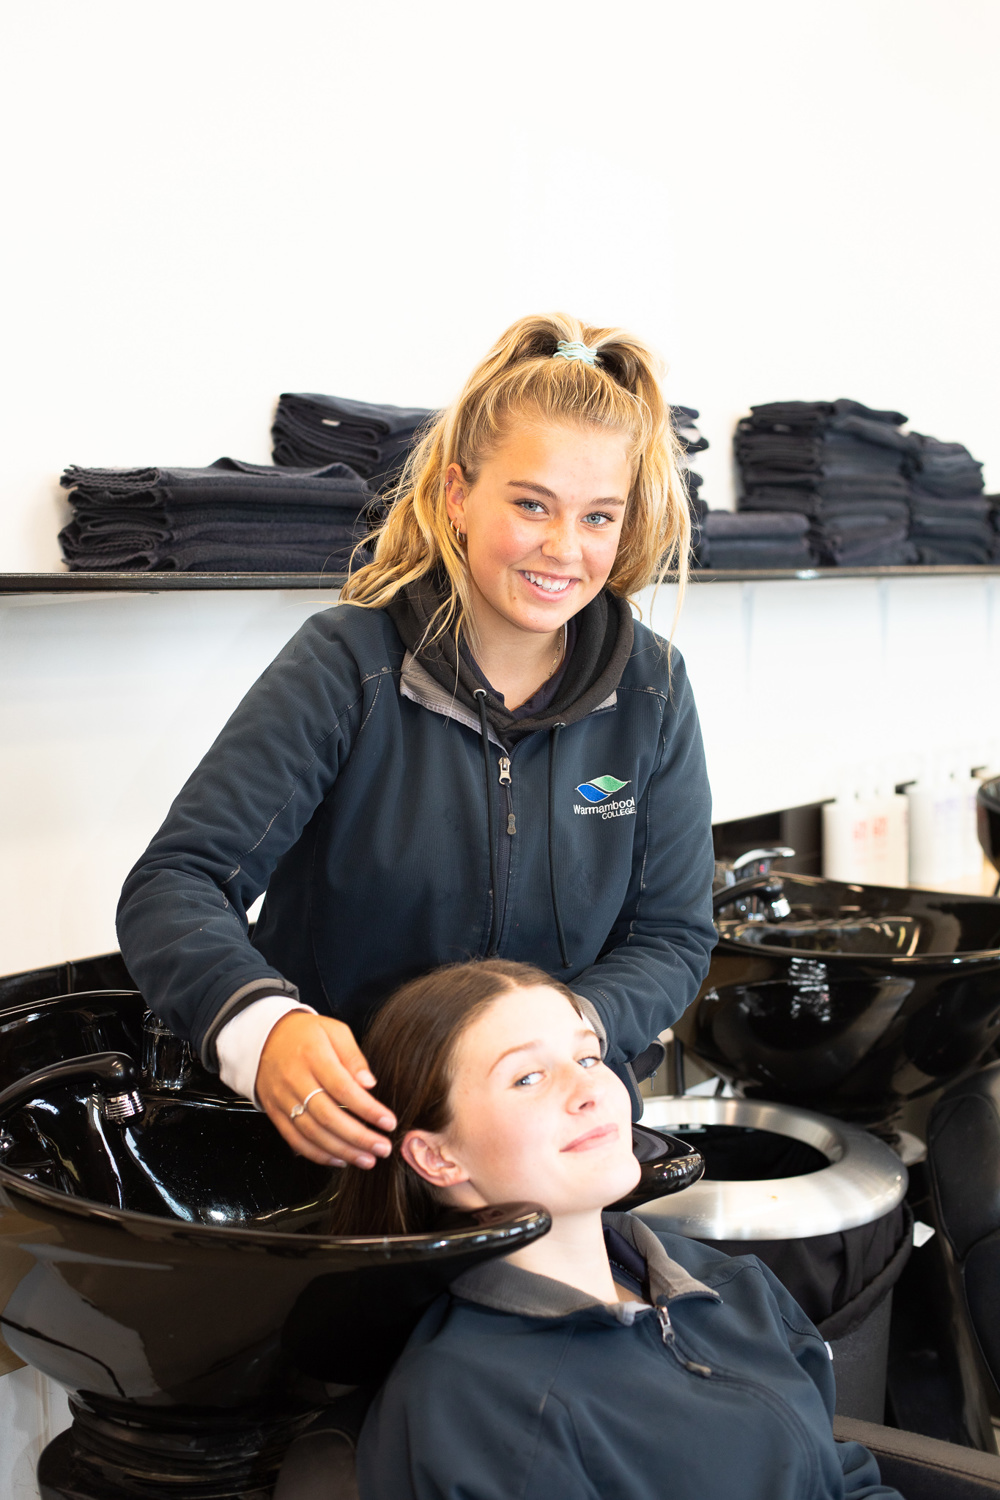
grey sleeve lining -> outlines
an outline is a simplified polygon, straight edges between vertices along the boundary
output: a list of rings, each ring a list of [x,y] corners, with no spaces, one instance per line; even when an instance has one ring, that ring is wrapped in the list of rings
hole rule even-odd
[[[207,1029],[201,1047],[201,1059],[206,1068],[213,1072],[219,1072],[219,1064],[216,1047],[217,1038],[224,1025],[254,1002],[269,996],[284,996],[299,1001],[298,988],[289,982],[268,977],[250,981],[237,989],[221,1006]]]
[[[575,998],[579,1005],[584,1018],[592,1025],[600,1041],[602,1058],[606,1056],[608,1043],[607,1032],[599,1013],[591,1000],[574,992]]]

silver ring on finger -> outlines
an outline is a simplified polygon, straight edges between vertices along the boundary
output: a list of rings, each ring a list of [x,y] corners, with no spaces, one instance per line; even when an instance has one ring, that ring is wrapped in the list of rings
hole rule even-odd
[[[308,1105],[312,1098],[326,1091],[321,1087],[318,1087],[311,1091],[301,1103],[292,1108],[289,1114],[290,1120],[294,1121],[307,1111]]]

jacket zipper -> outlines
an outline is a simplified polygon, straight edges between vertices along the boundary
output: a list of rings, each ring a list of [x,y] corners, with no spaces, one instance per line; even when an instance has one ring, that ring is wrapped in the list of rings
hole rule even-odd
[[[516,828],[512,797],[511,757],[504,752],[498,759],[499,772],[498,780],[504,794],[506,810],[506,832],[498,828],[499,842],[497,868],[498,892],[494,895],[499,904],[497,928],[498,947],[502,936],[506,910],[511,858],[510,838],[516,834]]]
[[[730,1385],[740,1387],[752,1393],[782,1417],[784,1421],[796,1431],[804,1453],[814,1471],[816,1467],[816,1451],[808,1430],[796,1411],[786,1402],[759,1383],[736,1375],[714,1371],[708,1366],[688,1359],[683,1355],[676,1342],[676,1336],[667,1308],[663,1306],[657,1306],[656,1311],[661,1330],[663,1344],[669,1349],[682,1368],[703,1378],[714,1378]]]
[[[667,1347],[681,1366],[690,1372],[698,1375],[703,1378],[710,1378],[714,1374],[709,1366],[688,1360],[681,1352],[676,1343],[676,1336],[666,1307],[658,1306],[656,1310],[657,1317],[660,1324],[663,1344]]]
[[[516,833],[515,816],[513,811],[512,794],[511,759],[506,756],[501,756],[499,760],[499,783],[505,788],[507,805],[507,834],[512,836]]]

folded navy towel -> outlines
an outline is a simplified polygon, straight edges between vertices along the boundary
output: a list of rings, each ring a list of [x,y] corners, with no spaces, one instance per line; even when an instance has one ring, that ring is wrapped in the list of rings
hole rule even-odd
[[[287,547],[275,548],[229,547],[222,545],[193,545],[170,547],[149,571],[243,572],[336,574],[346,572],[351,561],[351,551]]]
[[[900,507],[907,511],[911,488],[902,476],[877,476],[856,482],[819,481],[813,489],[772,484],[748,487],[739,502],[741,510],[794,511],[818,518],[857,510],[861,512],[886,510],[893,515]]]
[[[883,540],[876,545],[864,548],[860,547],[845,549],[834,554],[834,565],[844,567],[881,567],[915,565],[920,561],[917,547],[907,538],[895,542]]]
[[[988,564],[998,558],[994,548],[982,543],[958,540],[950,540],[940,539],[933,542],[919,540],[916,544],[920,563],[927,565],[948,565],[979,566]]]
[[[735,511],[709,510],[702,523],[704,534],[712,539],[733,538],[796,538],[804,536],[808,529],[809,523],[806,515],[789,512]]]
[[[827,426],[834,418],[855,417],[897,426],[903,426],[908,419],[901,412],[872,409],[859,402],[844,398],[833,401],[792,401],[774,402],[751,407],[751,423],[762,429],[774,427],[800,427],[808,429]]]
[[[943,498],[979,494],[983,489],[982,464],[975,460],[964,445],[954,442],[944,442],[921,433],[913,433],[914,451],[905,464],[906,472],[913,476],[923,492]]]
[[[203,468],[164,468],[104,469],[70,466],[64,471],[59,483],[71,492],[71,503],[76,507],[95,504],[104,508],[112,499],[119,504],[156,509],[197,504],[230,504],[236,501],[253,504],[334,506],[358,512],[371,500],[371,491],[362,478],[343,462],[331,462],[319,468],[292,471],[270,465],[259,465],[224,457]]]
[[[765,569],[796,570],[814,567],[815,563],[811,550],[804,542],[782,544],[776,541],[766,545],[735,538],[727,541],[714,541],[707,543],[703,551],[699,549],[698,565],[703,568],[723,570],[758,570]]]
[[[895,526],[887,526],[865,532],[825,532],[816,542],[822,561],[835,566],[861,566],[888,565],[884,559],[889,553],[901,562],[917,562],[916,552],[909,540],[907,524],[904,522]]]
[[[376,446],[387,437],[411,432],[435,414],[431,409],[401,407],[315,393],[283,393],[279,399],[279,410],[284,416],[310,423],[316,421],[333,431],[340,430]]]
[[[798,569],[813,566],[814,558],[807,536],[809,521],[805,515],[783,512],[752,512],[708,511],[702,519],[695,554],[696,565],[705,568],[753,570],[758,569]]]

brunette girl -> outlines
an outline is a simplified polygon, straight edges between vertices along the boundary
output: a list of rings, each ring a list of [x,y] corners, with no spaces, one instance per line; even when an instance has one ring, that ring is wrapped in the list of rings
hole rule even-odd
[[[364,1042],[383,1097],[398,1117],[397,1152],[369,1174],[348,1169],[338,1202],[340,1232],[403,1232],[429,1229],[444,1207],[470,1209],[522,1199],[542,1204],[552,1216],[551,1232],[519,1252],[468,1271],[425,1314],[367,1416],[357,1451],[361,1500],[704,1500],[832,1500],[892,1497],[867,1449],[832,1438],[834,1380],[825,1342],[771,1272],[752,1256],[734,1258],[676,1235],[656,1235],[632,1214],[601,1211],[631,1190],[640,1170],[632,1151],[629,1093],[601,1060],[599,1039],[573,992],[530,966],[494,961],[451,968],[407,984],[380,1012]]]

